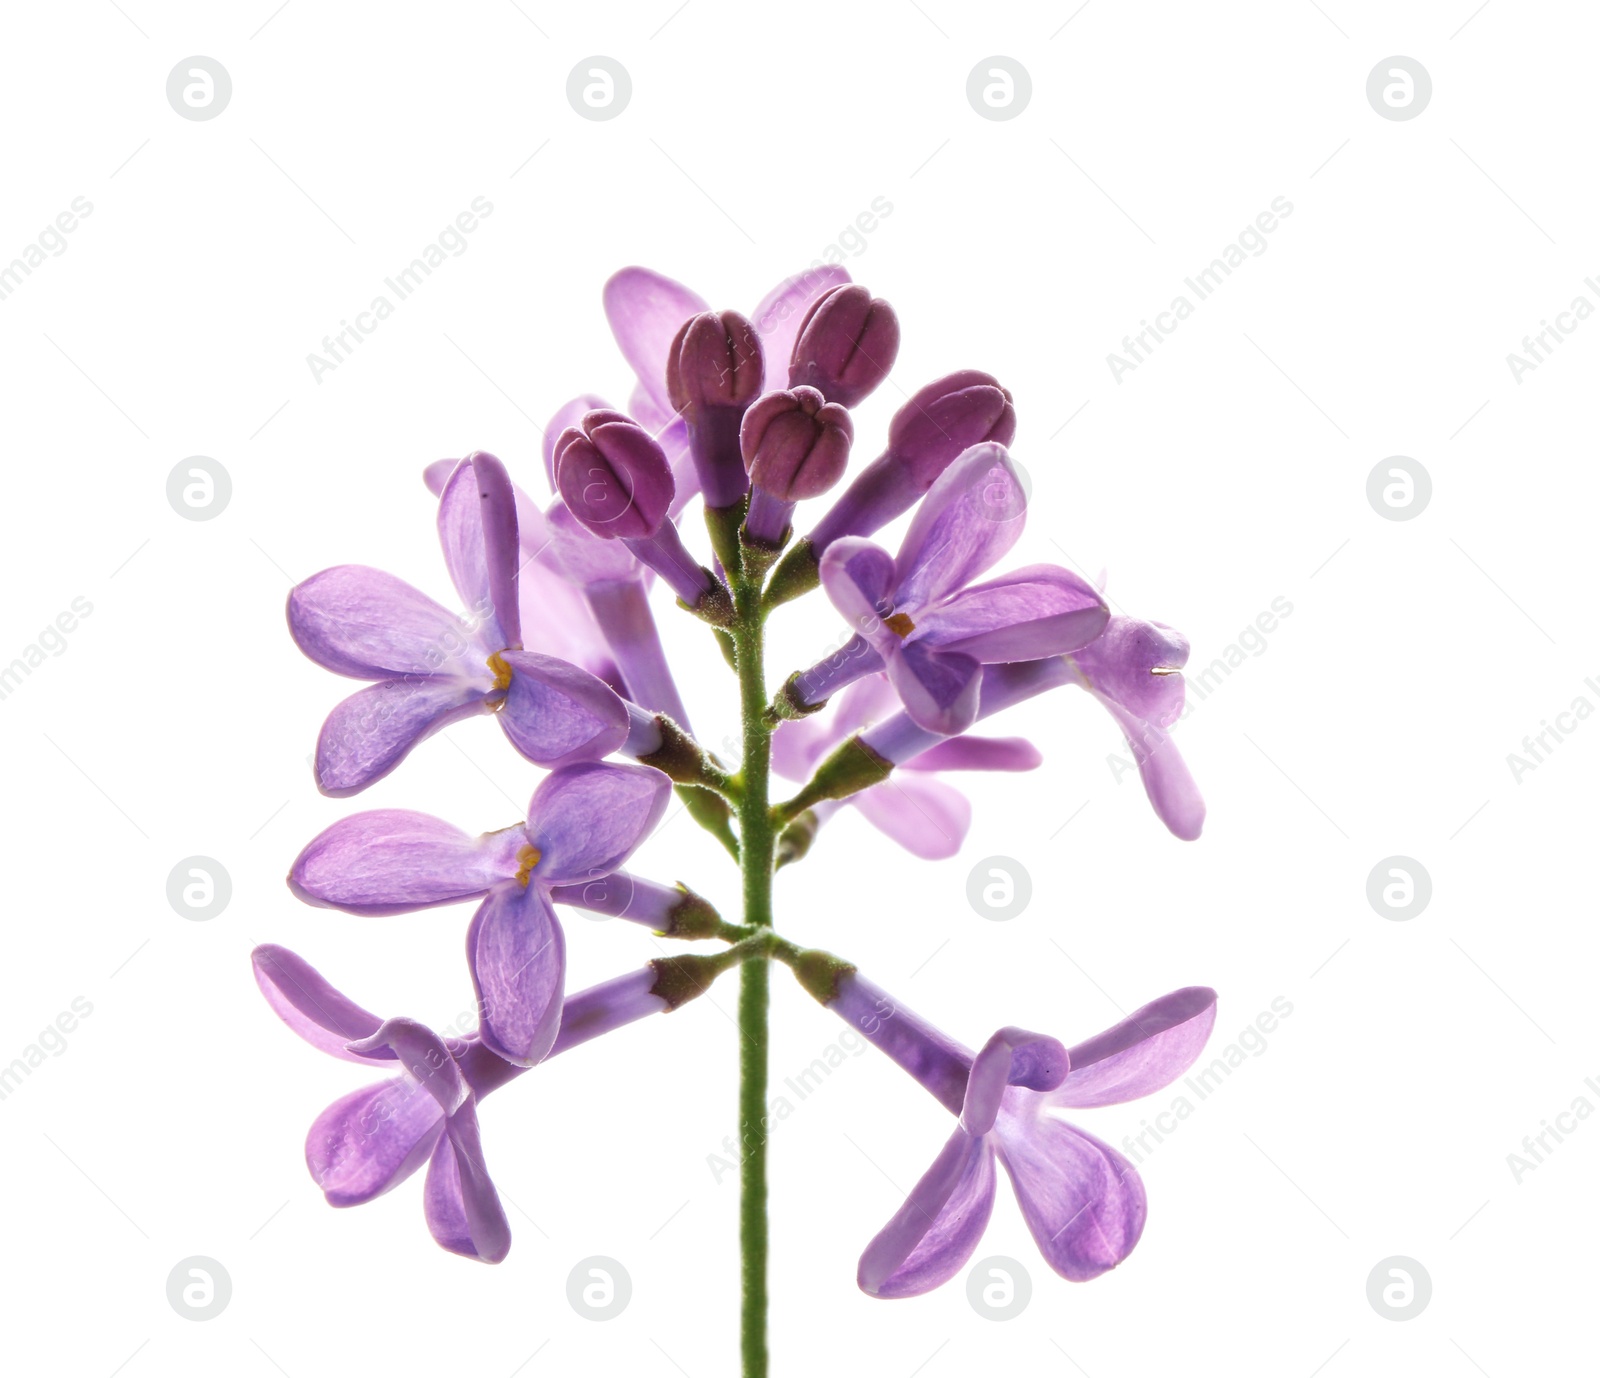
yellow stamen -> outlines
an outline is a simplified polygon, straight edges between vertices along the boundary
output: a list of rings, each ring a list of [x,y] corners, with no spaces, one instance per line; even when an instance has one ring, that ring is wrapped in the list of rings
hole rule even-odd
[[[909,635],[915,628],[914,622],[907,613],[899,612],[891,615],[883,619],[885,625],[898,636],[903,639]]]
[[[526,845],[517,852],[517,858],[519,865],[515,878],[522,886],[527,887],[532,872],[540,862],[542,855],[539,849],[530,845]]]
[[[488,657],[487,664],[495,676],[494,683],[497,690],[503,691],[508,690],[511,684],[513,673],[511,667],[503,658],[501,654],[497,652]]]

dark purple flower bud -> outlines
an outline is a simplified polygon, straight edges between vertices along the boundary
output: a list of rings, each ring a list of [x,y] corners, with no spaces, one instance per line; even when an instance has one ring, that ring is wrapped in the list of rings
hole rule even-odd
[[[830,489],[844,473],[853,436],[852,420],[844,405],[827,401],[820,390],[801,385],[789,391],[767,393],[744,414],[740,437],[744,463],[754,485],[787,502],[816,498]]]
[[[577,427],[568,428],[557,440],[554,455],[557,491],[575,518],[593,534],[604,539],[644,538],[655,535],[665,520],[676,489],[665,454],[650,434],[621,412],[591,410]]]
[[[728,509],[745,497],[749,484],[740,449],[739,428],[746,409],[761,392],[764,365],[761,345],[752,324],[738,312],[704,312],[689,319],[679,330],[668,353],[666,381],[670,402],[683,416],[689,435],[690,449],[708,509]]]
[[[762,383],[762,350],[751,321],[735,311],[707,312],[689,318],[678,331],[668,353],[666,383],[671,404],[680,412],[690,412],[706,406],[745,408],[759,394]]]
[[[930,383],[913,395],[899,410],[890,423],[888,451],[904,465],[919,488],[925,491],[953,460],[970,446],[990,440],[1008,446],[1015,434],[1016,420],[1011,395],[993,376],[978,370],[962,370]]]
[[[838,286],[820,296],[803,319],[790,360],[789,385],[815,387],[831,402],[852,408],[869,395],[888,374],[895,360],[900,342],[900,325],[891,306],[857,283]]]

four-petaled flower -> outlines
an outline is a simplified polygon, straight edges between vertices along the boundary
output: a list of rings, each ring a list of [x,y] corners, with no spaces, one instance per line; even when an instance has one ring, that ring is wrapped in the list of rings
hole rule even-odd
[[[540,783],[530,802],[526,823],[474,838],[431,815],[399,809],[356,813],[325,830],[299,854],[288,877],[292,890],[309,903],[367,915],[389,915],[483,897],[468,930],[467,952],[479,1003],[482,1042],[491,1052],[520,1067],[531,1066],[547,1054],[559,1030],[565,969],[565,938],[552,906],[553,887],[601,878],[618,869],[661,820],[672,789],[666,776],[651,768],[611,763],[587,763],[557,768]]]
[[[472,620],[466,622],[402,580],[370,567],[344,564],[316,574],[291,590],[287,610],[291,634],[307,656],[336,673],[378,682],[342,701],[328,717],[317,740],[316,777],[322,792],[337,797],[355,794],[392,771],[418,742],[465,716],[493,710],[510,742],[524,755],[543,766],[600,758],[621,746],[628,734],[629,714],[620,697],[595,675],[563,661],[522,649],[518,587],[519,554],[515,500],[505,469],[495,457],[478,452],[455,467],[440,498],[438,525],[447,567]]]
[[[1215,991],[1198,986],[1172,992],[1069,1050],[1053,1038],[1010,1027],[998,1031],[974,1057],[853,972],[842,977],[830,1008],[858,1027],[960,1118],[935,1161],[862,1255],[857,1281],[869,1295],[891,1298],[919,1295],[949,1280],[968,1262],[988,1223],[994,1200],[997,1158],[1010,1177],[1025,1220],[1049,1267],[1068,1280],[1086,1281],[1116,1266],[1134,1249],[1144,1228],[1146,1207],[1144,1188],[1133,1165],[1119,1152],[1057,1116],[1058,1110],[1097,1107],[1139,1099],[1168,1085],[1191,1066],[1208,1039],[1215,1017]]]
[[[883,666],[914,722],[947,736],[965,731],[978,717],[981,668],[986,663],[1034,660],[1079,649],[1102,633],[1110,613],[1097,591],[1077,574],[1051,565],[1028,566],[979,585],[970,582],[993,566],[1021,536],[1026,506],[1024,490],[1004,446],[988,442],[969,449],[938,478],[918,508],[896,558],[865,538],[845,536],[829,545],[819,564],[824,590],[874,655],[859,657],[849,676]],[[792,681],[802,706],[821,702],[842,683],[839,673],[821,667]]]

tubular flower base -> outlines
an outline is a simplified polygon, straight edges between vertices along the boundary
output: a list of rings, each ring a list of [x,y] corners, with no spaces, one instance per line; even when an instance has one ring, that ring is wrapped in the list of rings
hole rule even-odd
[[[891,375],[902,338],[896,310],[833,265],[786,277],[748,313],[713,307],[688,288],[646,268],[625,268],[604,284],[603,311],[635,380],[625,411],[588,392],[559,408],[521,482],[550,490],[537,501],[486,451],[424,468],[458,614],[394,576],[356,564],[327,568],[290,592],[288,626],[302,652],[329,671],[369,683],[332,709],[316,742],[316,784],[328,796],[352,796],[395,772],[420,742],[473,715],[492,714],[519,759],[542,769],[521,822],[473,835],[422,811],[391,806],[352,814],[324,829],[293,860],[287,883],[299,900],[370,922],[412,911],[473,903],[445,944],[463,943],[475,1004],[470,1029],[369,1013],[282,946],[257,947],[252,972],[270,1008],[306,1043],[387,1075],[344,1095],[316,1116],[305,1144],[308,1169],[330,1205],[361,1205],[425,1167],[424,1219],[444,1250],[490,1264],[507,1258],[512,1235],[487,1165],[479,1106],[542,1061],[651,1015],[674,1011],[738,968],[740,1352],[742,1378],[768,1378],[768,1015],[773,961],[910,1073],[955,1119],[924,1177],[859,1258],[858,1284],[876,1298],[918,1296],[959,1273],[978,1247],[1003,1169],[1047,1264],[1065,1279],[1084,1282],[1123,1262],[1146,1229],[1146,1192],[1126,1158],[1059,1116],[1151,1095],[1191,1065],[1212,1030],[1216,995],[1198,986],[1173,992],[1077,1046],[1008,1026],[973,1053],[909,1011],[840,958],[795,944],[776,930],[773,873],[811,858],[827,821],[859,815],[919,859],[954,857],[969,832],[973,805],[942,777],[957,771],[1032,772],[1042,759],[1026,739],[974,735],[973,725],[1039,694],[1074,685],[1101,702],[1125,735],[1157,815],[1181,839],[1200,835],[1205,805],[1168,732],[1182,712],[1187,641],[1170,627],[1112,614],[1098,588],[1051,564],[991,573],[1023,533],[1028,496],[1008,449],[1018,425],[1012,396],[993,375],[968,368],[908,389],[876,457],[850,476],[859,404]],[[664,939],[707,944],[569,995],[561,905],[632,923]],[[724,912],[676,878],[625,869],[668,815],[708,831],[737,867],[739,909]],[[836,651],[808,669],[767,665],[767,623],[779,607],[821,587],[847,626]],[[736,680],[738,732],[696,737],[666,645],[696,645]],[[674,603],[704,624],[664,640],[655,618]],[[907,512],[910,523],[895,555],[870,538]],[[819,519],[802,511],[843,484]],[[775,775],[795,782],[792,797],[774,797]],[[685,518],[698,495],[705,531]]]

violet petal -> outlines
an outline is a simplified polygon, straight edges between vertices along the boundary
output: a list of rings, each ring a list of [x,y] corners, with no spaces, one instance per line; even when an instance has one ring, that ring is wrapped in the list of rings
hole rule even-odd
[[[516,575],[520,564],[514,491],[503,465],[495,456],[479,451],[463,461],[447,483],[439,505],[438,528],[445,559],[455,587],[474,622],[481,625],[480,640],[490,651],[521,645]]]
[[[460,679],[411,677],[387,680],[361,690],[340,702],[327,717],[318,736],[314,772],[319,791],[332,798],[355,795],[394,770],[416,745],[451,724],[486,710],[485,699],[492,687]]]
[[[665,413],[673,410],[667,398],[665,381],[668,353],[678,330],[688,318],[708,309],[705,301],[680,283],[648,269],[634,266],[621,269],[608,280],[603,290],[604,310],[617,343],[641,384]]]
[[[503,659],[512,670],[512,680],[497,719],[509,740],[526,758],[546,767],[556,767],[580,761],[601,759],[619,748],[628,737],[629,714],[621,698],[597,677],[564,661],[529,651],[505,652]]]
[[[380,1027],[382,1020],[338,991],[300,956],[276,944],[262,944],[251,952],[254,977],[269,1005],[299,1037],[325,1053],[354,1063],[371,1060],[348,1050],[347,1043],[367,1037]]]
[[[427,1158],[443,1129],[444,1116],[436,1100],[408,1077],[397,1077],[347,1094],[328,1107],[311,1126],[304,1149],[310,1174],[332,1206],[345,1207],[361,1204],[393,1188],[416,1171]]]
[[[447,675],[472,678],[485,676],[480,638],[457,617],[394,575],[361,565],[342,565],[325,570],[298,584],[288,596],[287,613],[292,638],[308,657],[332,671],[358,679],[381,680],[397,677]]]
[[[1140,1008],[1115,1026],[1069,1049],[1071,1071],[1049,1098],[1054,1105],[1069,1107],[1095,1107],[1126,1102],[1144,1097],[1170,1084],[1194,1063],[1212,1032],[1216,1011],[1216,992],[1206,987],[1191,987],[1174,991]]]
[[[963,587],[995,564],[1020,538],[1025,522],[1025,499],[1016,471],[1004,446],[988,442],[968,448],[939,476],[915,512],[895,562],[899,603],[907,609],[928,607]]]
[[[450,1118],[431,1158],[424,1191],[425,1218],[434,1240],[450,1252],[496,1264],[508,1255],[511,1239],[509,1224],[485,1164],[475,1107],[469,1103]]]
[[[967,1263],[981,1238],[992,1211],[995,1190],[994,1155],[989,1143],[958,1128],[889,1222],[867,1246],[858,1265],[858,1286],[870,1295],[886,1299],[921,1295],[949,1280]]]
[[[671,797],[671,782],[663,773],[647,767],[610,763],[583,763],[557,769],[542,781],[530,802],[527,829],[529,840],[541,855],[533,874],[539,885],[550,886],[598,877],[619,868],[658,824]]]
[[[1060,1275],[1073,1281],[1087,1281],[1118,1265],[1136,1246],[1146,1219],[1146,1200],[1142,1180],[1125,1157],[1101,1141],[1050,1115],[1013,1114],[1003,1110],[996,1124],[997,1152],[1011,1179],[1025,1220],[1047,1263]],[[1018,1099],[1030,1093],[1011,1092]]]
[[[306,903],[370,915],[395,914],[475,898],[518,870],[517,852],[528,840],[520,827],[475,838],[430,815],[404,810],[376,810],[351,815],[321,832],[298,856],[289,873],[289,887]]]
[[[549,1051],[559,1029],[565,973],[565,936],[542,887],[512,880],[491,891],[474,916],[467,935],[467,954],[479,1003],[481,1040],[491,1051],[512,1064],[525,1067],[538,1063]]]

